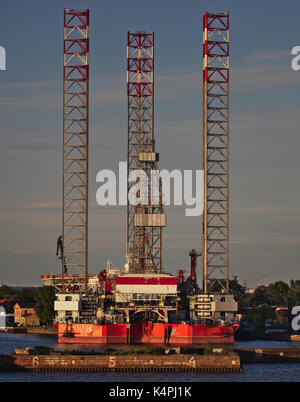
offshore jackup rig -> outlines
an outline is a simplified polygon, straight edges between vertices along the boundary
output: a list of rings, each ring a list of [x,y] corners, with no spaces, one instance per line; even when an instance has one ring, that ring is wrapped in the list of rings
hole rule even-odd
[[[238,324],[234,321],[237,304],[229,291],[229,262],[228,258],[229,240],[228,220],[229,216],[229,148],[228,144],[229,128],[229,13],[213,14],[205,13],[203,20],[203,158],[204,180],[203,249],[203,286],[201,290],[197,283],[197,259],[201,254],[193,249],[190,253],[191,265],[190,275],[185,279],[181,269],[177,277],[164,272],[162,261],[162,232],[167,223],[162,201],[162,182],[159,183],[159,202],[155,205],[132,205],[127,201],[126,262],[123,269],[113,268],[109,260],[106,268],[97,275],[88,274],[88,122],[89,100],[89,10],[65,10],[64,11],[64,80],[63,181],[63,210],[62,233],[57,242],[57,253],[61,259],[62,275],[42,275],[44,284],[55,286],[57,291],[55,307],[59,343],[113,343],[200,344],[208,341],[216,343],[232,343]],[[128,180],[131,170],[141,170],[150,178],[152,170],[158,170],[158,154],[155,148],[153,116],[154,98],[154,33],[139,32],[127,34],[127,102],[128,106],[127,125],[127,199],[134,184]]]

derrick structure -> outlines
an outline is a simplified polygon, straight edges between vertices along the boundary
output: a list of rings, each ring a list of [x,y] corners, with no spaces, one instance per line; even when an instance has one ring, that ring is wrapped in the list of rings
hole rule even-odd
[[[89,10],[74,10],[64,9],[64,51],[63,116],[63,217],[62,222],[63,230],[61,242],[62,276],[64,285],[62,291],[66,290],[67,286],[71,284],[80,284],[86,290],[88,275],[88,132],[89,68]]]
[[[158,155],[155,151],[154,128],[153,129],[154,111],[154,33],[137,32],[133,33],[128,32],[127,37],[127,89],[128,111],[127,146],[127,222],[126,255],[129,272],[134,273],[143,273],[147,272],[162,273],[162,228],[166,223],[166,218],[163,212],[162,202],[161,183],[157,175],[151,173],[158,170]],[[138,176],[132,176],[138,171]],[[137,198],[134,203],[132,197]]]
[[[203,285],[205,293],[220,291],[228,294],[229,286],[229,17],[229,13],[211,14],[206,12],[203,19],[203,158],[204,180],[204,203],[203,226]]]

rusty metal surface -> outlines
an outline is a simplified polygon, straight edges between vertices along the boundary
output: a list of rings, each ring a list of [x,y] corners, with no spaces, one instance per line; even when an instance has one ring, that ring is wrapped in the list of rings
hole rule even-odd
[[[91,356],[57,355],[53,354],[48,356],[41,355],[29,356],[24,355],[14,356],[3,356],[0,360],[0,367],[13,365],[15,369],[45,371],[61,371],[59,370],[73,371],[164,371],[227,372],[239,372],[241,369],[240,359],[238,355],[230,356],[208,356],[186,355],[174,355],[170,356],[166,355],[122,356]]]

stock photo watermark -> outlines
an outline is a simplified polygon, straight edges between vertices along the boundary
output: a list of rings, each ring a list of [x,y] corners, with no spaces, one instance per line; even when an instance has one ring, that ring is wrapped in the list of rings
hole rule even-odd
[[[0,46],[0,70],[5,71],[6,69],[6,49],[2,46]]]
[[[296,316],[292,319],[291,323],[291,326],[294,331],[299,331],[300,329],[300,306],[295,306],[292,308],[291,315],[294,316]]]
[[[300,46],[294,46],[291,51],[291,54],[295,56],[296,57],[293,57],[291,62],[291,66],[294,71],[296,71],[300,70]]]
[[[199,216],[203,214],[204,202],[204,170],[184,170],[182,173],[178,168],[171,171],[165,169],[161,170],[151,170],[148,176],[144,170],[137,169],[130,172],[128,178],[129,187],[128,198],[128,203],[133,206],[140,205],[150,205],[154,206],[160,204],[168,206],[170,205],[185,206],[185,216]],[[96,200],[98,205],[103,206],[109,205],[112,206],[120,206],[127,205],[127,162],[119,162],[118,181],[116,173],[112,170],[106,169],[99,171],[96,177],[96,182],[101,184],[96,193]]]

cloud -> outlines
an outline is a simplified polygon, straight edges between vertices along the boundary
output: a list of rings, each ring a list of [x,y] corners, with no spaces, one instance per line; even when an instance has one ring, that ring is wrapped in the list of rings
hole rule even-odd
[[[251,93],[255,92],[259,93],[266,90],[273,92],[278,91],[287,90],[299,85],[298,75],[291,69],[291,58],[290,51],[282,50],[277,51],[263,52],[254,53],[244,58],[239,66],[233,66],[230,72],[232,92],[235,93]]]
[[[57,86],[59,82],[55,80],[48,80],[43,81],[31,81],[25,82],[27,81],[19,82],[9,82],[5,83],[5,82],[0,83],[0,89],[9,89],[14,90],[14,89],[18,90],[23,89],[28,89],[41,88]]]
[[[245,202],[239,204],[239,196],[232,199],[236,206],[231,209],[232,226],[231,231],[232,258],[241,257],[238,264],[233,265],[233,270],[247,270],[253,261],[271,270],[278,257],[286,258],[290,264],[297,264],[296,254],[300,241],[295,224],[284,228],[278,224],[278,217],[297,220],[300,211],[290,193],[286,192],[286,199],[268,201],[272,190],[283,193],[282,188],[290,185],[288,180],[295,180],[297,157],[299,147],[298,122],[299,109],[287,109],[283,100],[279,109],[270,111],[261,110],[232,113],[231,121],[232,178],[243,181],[242,186],[231,190],[245,195]],[[42,112],[57,112],[57,122],[61,117],[61,88],[54,82],[41,81],[32,83],[9,83],[3,89],[9,93],[9,103],[2,94],[0,101],[2,120],[10,126],[1,130],[1,147],[5,160],[9,158],[10,165],[6,165],[3,183],[8,190],[6,198],[22,200],[22,195],[30,201],[1,206],[0,220],[2,224],[0,254],[29,255],[37,269],[41,269],[36,262],[37,255],[43,253],[55,257],[56,240],[61,229],[61,205],[57,197],[60,165],[44,153],[35,152],[33,168],[27,160],[34,153],[29,153],[22,159],[20,152],[50,150],[61,153],[61,127],[51,120],[54,113],[50,114],[50,118],[37,123],[35,117],[39,118]],[[201,108],[188,109],[186,104],[190,99],[197,106],[202,100],[201,83],[202,79],[201,62],[198,69],[189,73],[157,74],[156,90],[155,95],[159,105],[175,100],[182,109],[180,113],[174,112],[173,104],[159,120],[159,149],[162,163],[169,163],[168,157],[174,165],[165,168],[177,168],[193,162],[201,170]],[[93,116],[97,123],[90,126],[92,136],[91,151],[97,148],[96,156],[105,164],[112,154],[111,149],[121,146],[117,132],[126,130],[126,82],[118,75],[107,75],[91,81],[90,104]],[[271,92],[288,90],[297,86],[298,74],[290,70],[288,55],[286,63],[280,52],[266,54],[254,54],[231,69],[232,95],[242,93],[254,99],[267,89]],[[89,251],[96,255],[94,264],[98,269],[98,262],[111,254],[123,261],[125,242],[125,212],[117,209],[101,208],[93,203],[90,207],[90,222]],[[164,262],[172,261],[172,268],[189,261],[186,251],[195,245],[201,247],[201,218],[192,221],[185,218],[183,210],[179,211],[174,207],[174,214],[168,211],[168,226],[163,235],[164,247]],[[44,170],[35,176],[36,185],[30,175],[33,170],[37,170],[41,159],[55,177],[49,183],[55,183],[51,197],[54,201],[45,201],[49,185]],[[20,191],[12,190],[13,169],[20,169]],[[15,128],[19,111],[25,114],[28,126]],[[275,186],[265,179],[268,169],[272,170]],[[20,150],[17,162],[10,150]],[[263,188],[256,189],[258,176],[263,182]],[[123,117],[116,113],[115,107],[123,108]],[[259,275],[259,268],[254,267],[252,275]],[[110,149],[103,153],[97,149]],[[92,165],[97,163],[93,155]],[[251,180],[256,182],[251,188]],[[237,230],[244,231],[240,235]]]
[[[59,142],[59,136],[57,127],[50,127],[44,126],[39,129],[17,128],[14,126],[14,122],[10,122],[11,126],[2,129],[1,138],[1,149],[9,150],[32,151],[40,151],[44,150],[51,151],[53,150],[58,151],[61,145]]]
[[[103,76],[103,82],[99,82],[99,80],[93,85],[90,91],[90,104],[92,108],[100,107],[117,106],[126,105],[126,89],[125,80],[123,84],[118,80],[114,80],[110,78],[106,79]]]
[[[5,83],[0,85],[0,89],[6,89],[6,94],[0,97],[0,109],[2,113],[11,114],[18,112],[27,112],[31,111],[34,113],[41,111],[47,112],[52,111],[59,111],[62,106],[62,83],[54,81],[39,81],[35,82],[27,82]],[[155,87],[158,101],[174,100],[199,94],[201,96],[201,70],[188,74],[158,75]],[[90,108],[123,106],[126,109],[127,97],[125,75],[123,80],[117,75],[108,75],[97,78],[90,83]],[[23,92],[26,88],[26,93]]]
[[[31,202],[27,203],[21,202],[17,202],[9,204],[5,204],[0,205],[0,211],[9,213],[11,212],[15,213],[18,212],[22,213],[24,211],[31,211],[35,212],[42,211],[60,211],[62,208],[62,202],[46,202],[42,201],[40,202]],[[107,213],[109,208],[111,213],[116,214],[116,209],[120,210],[123,207],[112,207],[108,206],[104,208]],[[95,210],[101,208],[97,203],[91,202],[89,204],[89,210]]]
[[[231,236],[231,244],[235,246],[236,245],[245,245],[249,246],[258,245],[264,247],[269,246],[294,247],[300,244],[300,236],[295,236],[287,234],[286,235],[280,234],[274,234],[270,233],[266,234],[261,234],[257,233],[251,234],[246,234],[242,233],[240,234]]]
[[[239,208],[231,208],[232,213],[255,214],[268,214],[291,213],[296,214],[300,214],[300,207],[279,206],[263,206],[259,207]]]
[[[2,96],[0,99],[0,108],[3,121],[4,116],[11,115],[15,115],[17,112],[26,113],[30,112],[35,113],[43,111],[43,112],[47,112],[55,110],[59,111],[59,104],[62,103],[60,97],[52,94],[49,94],[33,94],[10,96]]]
[[[291,56],[288,50],[269,52],[259,52],[245,57],[240,65],[231,67],[230,74],[232,91],[236,93],[269,91],[277,91],[283,88],[287,89],[298,85],[298,75],[290,68]],[[0,83],[0,89],[8,91],[8,95],[0,97],[0,111],[7,113],[14,113],[18,111],[45,111],[58,110],[61,105],[62,82],[51,80],[45,81]],[[156,101],[169,101],[197,97],[201,100],[202,94],[202,66],[199,62],[199,69],[186,73],[162,74],[157,72],[155,85]],[[126,106],[126,87],[125,74],[120,73],[115,75],[107,74],[90,81],[90,108],[116,106]]]
[[[232,93],[240,93],[249,92],[253,93],[255,92],[259,93],[268,90],[273,92],[282,90],[282,88],[286,90],[291,89],[291,87],[298,86],[299,78],[290,67],[290,65],[284,66],[260,65],[255,65],[255,66],[232,68],[230,73],[232,86]]]
[[[33,202],[31,203],[14,203],[7,205],[3,206],[2,204],[1,209],[2,211],[13,212],[34,211],[56,211],[61,208],[61,203],[49,202]]]
[[[268,252],[262,251],[263,252],[257,251],[255,251],[255,256],[258,257],[287,257],[289,256],[289,252],[282,252],[272,251]],[[253,257],[253,251],[249,250],[248,252],[244,252],[236,251],[234,253],[234,257]]]
[[[286,60],[290,58],[291,52],[286,50],[279,50],[279,51],[259,52],[246,56],[244,60],[254,62],[260,62],[279,61],[285,63],[286,63]]]

